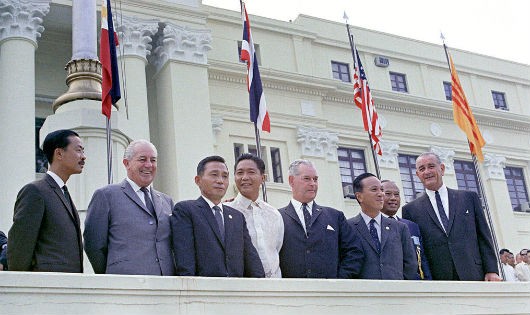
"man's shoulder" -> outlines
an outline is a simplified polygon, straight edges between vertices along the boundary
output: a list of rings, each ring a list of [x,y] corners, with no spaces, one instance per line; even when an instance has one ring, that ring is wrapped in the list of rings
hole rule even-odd
[[[358,223],[362,218],[363,217],[359,214],[356,214],[358,215],[352,217],[348,219],[347,220],[348,224],[352,225]]]

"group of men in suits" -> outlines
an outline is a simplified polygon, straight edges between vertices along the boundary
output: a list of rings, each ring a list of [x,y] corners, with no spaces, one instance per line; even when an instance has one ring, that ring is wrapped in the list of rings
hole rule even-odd
[[[135,140],[126,148],[123,160],[128,175],[121,183],[109,185],[95,191],[88,207],[84,233],[84,249],[96,273],[222,277],[351,278],[378,279],[431,279],[440,280],[498,280],[495,257],[488,228],[476,194],[454,191],[446,188],[442,181],[444,166],[433,153],[422,154],[417,161],[417,173],[427,189],[426,195],[406,205],[402,213],[408,221],[395,216],[400,205],[399,190],[393,182],[383,181],[368,172],[353,180],[355,196],[362,208],[359,215],[347,221],[342,211],[317,204],[318,176],[315,166],[309,160],[296,160],[289,166],[289,184],[292,190],[292,198],[287,206],[278,210],[258,197],[264,179],[265,164],[260,158],[246,153],[237,159],[235,167],[235,182],[239,192],[232,202],[222,203],[229,184],[229,169],[221,156],[208,156],[198,163],[195,182],[201,193],[199,199],[182,201],[174,205],[171,198],[151,187],[157,171],[157,149],[147,140]],[[78,215],[65,184],[70,175],[81,173],[85,160],[83,145],[78,134],[70,130],[59,130],[48,135],[42,146],[50,164],[49,171],[43,179],[26,185],[19,193],[15,206],[14,223],[9,233],[8,256],[11,270],[34,271],[83,272],[83,249]],[[440,192],[444,201],[438,202],[439,197],[429,197],[433,191]],[[449,210],[445,220],[439,212]]]

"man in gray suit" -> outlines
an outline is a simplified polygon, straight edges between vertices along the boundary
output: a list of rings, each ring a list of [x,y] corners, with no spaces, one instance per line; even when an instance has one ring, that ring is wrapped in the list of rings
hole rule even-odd
[[[398,280],[412,280],[417,279],[417,263],[409,230],[405,224],[381,215],[384,202],[383,186],[377,177],[370,173],[364,173],[355,178],[353,185],[355,196],[361,207],[361,214],[348,220],[355,233],[361,239],[364,253],[364,259],[360,278],[365,279]]]
[[[71,175],[81,173],[85,163],[84,146],[78,134],[70,130],[57,130],[47,135],[43,143],[43,151],[49,163],[49,169],[44,177],[23,187],[18,194],[15,205],[13,224],[9,232],[7,254],[10,271],[20,271],[65,272],[83,273],[83,252],[79,217],[75,206],[65,185]]]
[[[173,205],[172,199],[168,196],[153,189],[152,183],[156,175],[157,167],[157,151],[154,145],[146,140],[137,140],[130,143],[125,151],[123,161],[127,171],[127,178],[118,184],[112,184],[97,190],[94,194],[89,205],[84,229],[85,250],[95,273],[149,275],[175,275],[175,267],[171,249],[170,226],[169,219]]]

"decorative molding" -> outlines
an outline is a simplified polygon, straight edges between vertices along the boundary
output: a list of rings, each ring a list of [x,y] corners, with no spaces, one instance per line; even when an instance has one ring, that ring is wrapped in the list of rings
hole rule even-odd
[[[506,158],[503,156],[498,155],[489,153],[485,153],[484,156],[484,161],[483,165],[486,172],[486,179],[490,179],[505,180],[504,170],[505,166]]]
[[[329,161],[337,161],[338,135],[337,133],[333,133],[328,131],[314,128],[298,126],[297,141],[299,144],[303,156],[306,156],[324,158]]]
[[[442,134],[442,130],[441,126],[437,123],[431,123],[430,127],[430,131],[431,133],[434,137],[440,137]]]
[[[167,22],[163,30],[163,36],[159,38],[157,43],[154,43],[155,48],[153,52],[153,57],[148,59],[154,64],[158,72],[169,60],[174,60],[206,65],[207,63],[207,52],[212,49],[211,44],[212,38],[210,30],[200,29],[192,29],[184,25],[184,27]]]
[[[159,25],[159,20],[155,19],[148,20],[135,17],[124,16],[117,22],[121,22],[122,24],[117,24],[116,30],[120,40],[120,46],[123,46],[123,56],[137,56],[147,61],[146,57],[151,54],[152,45],[151,44],[153,35],[157,33]]]
[[[48,14],[50,7],[50,0],[0,0],[0,42],[6,39],[20,37],[31,41],[36,47],[37,43],[37,39],[40,38],[44,28],[42,25],[44,16]]]
[[[445,166],[445,172],[450,174],[454,174],[454,161],[455,151],[449,148],[445,148],[436,146],[431,146],[430,148],[430,152],[432,152],[436,154],[440,157],[441,161]]]
[[[380,143],[382,152],[382,156],[378,156],[379,167],[382,167],[392,169],[398,169],[399,167],[398,158],[399,144],[398,142],[386,141],[382,140]]]
[[[384,130],[387,126],[388,125],[388,121],[385,116],[380,112],[379,111],[378,116],[379,124],[381,128],[382,129]]]
[[[301,114],[307,116],[315,117],[316,115],[314,102],[310,101],[302,100],[300,104],[301,110]]]
[[[224,121],[223,117],[215,115],[211,117],[212,127],[212,129],[214,136],[219,134],[222,130],[222,128]]]
[[[488,145],[494,144],[494,138],[492,134],[489,130],[486,130],[482,132],[483,138],[485,140],[486,144],[490,144]]]

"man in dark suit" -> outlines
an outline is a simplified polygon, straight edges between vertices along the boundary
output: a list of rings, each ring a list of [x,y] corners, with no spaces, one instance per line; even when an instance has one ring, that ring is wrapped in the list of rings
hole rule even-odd
[[[0,232],[0,271],[7,270],[7,238],[5,234],[1,231]]]
[[[364,256],[361,278],[366,279],[395,280],[416,280],[418,267],[409,230],[405,224],[385,217],[380,212],[383,207],[384,199],[383,188],[379,179],[370,173],[364,173],[354,178],[353,187],[355,196],[361,207],[361,213],[348,221],[356,234],[362,241]]]
[[[387,180],[381,181],[384,193],[384,204],[381,211],[383,216],[393,219],[402,223],[406,224],[410,232],[414,251],[416,255],[418,266],[418,280],[432,280],[429,266],[422,244],[422,239],[419,227],[417,224],[409,220],[404,219],[397,216],[397,212],[401,204],[400,191],[395,182]]]
[[[433,280],[494,281],[502,281],[498,275],[497,256],[492,244],[491,232],[486,221],[478,195],[473,192],[448,189],[443,182],[445,166],[437,155],[431,152],[420,154],[416,161],[416,174],[425,187],[426,192],[415,200],[405,205],[402,210],[403,217],[418,224],[423,238],[423,244],[430,268]]]
[[[157,151],[154,145],[146,140],[137,140],[130,143],[124,153],[123,163],[127,171],[127,176],[121,183],[109,185],[95,191],[88,207],[84,233],[85,250],[95,273],[153,275],[175,276],[175,267],[171,247],[171,234],[169,218],[173,207],[173,202],[170,197],[156,190],[151,186],[157,171]]]
[[[49,163],[49,169],[44,177],[23,187],[18,194],[14,209],[14,220],[8,236],[8,263],[10,271],[35,271],[83,273],[83,251],[79,217],[75,206],[65,185],[71,175],[81,173],[86,160],[83,144],[78,134],[70,130],[58,130],[47,135],[43,143],[43,150]]]
[[[296,160],[289,166],[289,183],[292,189],[292,198],[290,203],[285,207],[279,210],[284,222],[284,236],[283,245],[280,252],[280,267],[283,278],[341,278],[345,279],[356,278],[360,275],[363,257],[363,253],[359,238],[355,236],[344,215],[341,211],[328,207],[318,205],[314,202],[318,189],[318,175],[314,166],[309,160]]]
[[[195,181],[201,192],[201,196],[196,200],[181,201],[175,205],[171,219],[171,227],[173,235],[173,246],[177,271],[177,275],[186,276],[225,277],[265,277],[264,270],[259,256],[251,241],[244,217],[241,212],[221,203],[228,187],[229,173],[224,159],[219,156],[209,156],[199,162]]]

